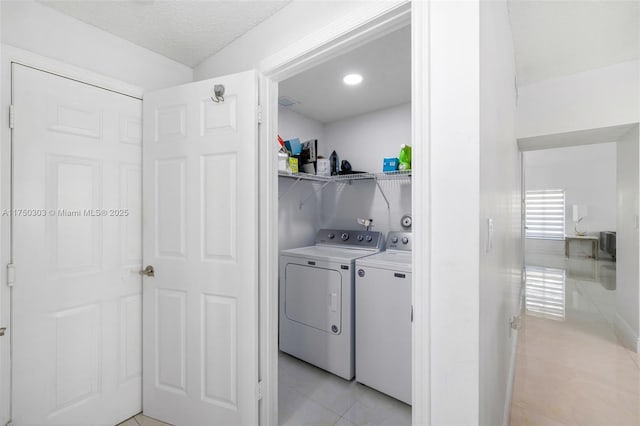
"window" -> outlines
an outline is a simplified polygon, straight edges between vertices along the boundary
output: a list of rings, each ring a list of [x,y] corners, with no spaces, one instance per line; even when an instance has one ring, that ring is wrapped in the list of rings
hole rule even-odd
[[[537,190],[533,191],[526,191],[525,206],[525,234],[526,238],[548,239],[561,240],[565,238],[565,194],[564,190]]]

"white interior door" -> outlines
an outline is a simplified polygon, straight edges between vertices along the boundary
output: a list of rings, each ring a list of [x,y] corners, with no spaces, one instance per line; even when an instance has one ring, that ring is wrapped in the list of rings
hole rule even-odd
[[[143,406],[145,414],[176,425],[257,425],[258,346],[257,119],[257,76],[255,72],[245,72],[150,93],[144,99],[143,164],[144,208],[143,250],[145,263],[155,267],[155,277],[145,277],[143,287]],[[216,103],[211,100],[213,85],[225,85],[224,101]]]
[[[13,102],[15,106],[13,188],[15,216],[13,224],[15,280],[13,289],[13,424],[116,424],[141,410],[141,280],[138,274],[141,262],[141,101],[133,98],[23,66],[13,64]]]

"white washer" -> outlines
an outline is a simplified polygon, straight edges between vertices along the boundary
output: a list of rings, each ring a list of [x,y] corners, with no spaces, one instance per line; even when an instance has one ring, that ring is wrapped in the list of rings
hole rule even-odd
[[[355,374],[354,362],[354,310],[355,260],[379,252],[384,241],[380,232],[323,229],[318,232],[314,246],[281,251],[279,268],[280,312],[280,350],[319,367],[348,380],[352,379]]]
[[[411,252],[411,232],[390,232],[387,241],[387,251],[364,258],[356,260],[356,380],[406,403],[411,405],[411,277],[412,273]]]

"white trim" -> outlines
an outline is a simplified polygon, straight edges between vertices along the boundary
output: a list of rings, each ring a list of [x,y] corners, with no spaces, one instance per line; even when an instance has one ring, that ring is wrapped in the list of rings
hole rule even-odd
[[[413,322],[412,335],[412,422],[414,426],[431,424],[431,349],[430,345],[431,335],[431,220],[431,178],[430,83],[430,2],[413,1],[411,14],[412,22],[412,103],[411,107],[412,121],[412,161],[419,166],[412,169],[412,214],[413,220],[412,283]]]
[[[616,314],[615,321],[615,327],[616,333],[620,338],[625,346],[633,350],[638,353],[640,353],[640,336],[633,329],[624,318],[623,318],[618,314]]]
[[[260,215],[259,236],[259,322],[260,359],[259,363],[260,379],[263,383],[263,396],[259,408],[259,420],[261,425],[278,425],[278,275],[278,197],[277,168],[277,156],[273,148],[277,139],[278,117],[277,103],[278,93],[278,83],[260,75],[259,93],[263,112],[263,119],[259,131],[259,206]]]
[[[260,414],[261,425],[277,425],[278,331],[277,267],[278,245],[276,147],[275,140],[278,126],[277,113],[277,83],[320,63],[408,24],[412,24],[412,142],[414,161],[422,165],[412,174],[413,217],[421,218],[414,227],[414,259],[421,259],[414,266],[412,287],[414,314],[412,358],[413,362],[413,425],[430,425],[430,417],[430,266],[430,248],[429,107],[429,3],[421,1],[409,2],[394,2],[367,2],[365,8],[338,20],[261,62],[259,68],[264,77],[261,81],[261,99],[263,99],[264,127],[260,132],[260,162],[259,166],[261,223],[260,238],[260,287],[261,377],[266,390]]]
[[[321,63],[405,26],[410,23],[410,3],[406,1],[382,2],[365,2],[363,8],[342,17],[322,29],[307,36],[293,43],[285,49],[261,61],[258,70],[268,77],[281,81]]]
[[[9,62],[16,63],[58,75],[67,78],[108,90],[120,93],[124,95],[142,99],[143,95],[143,89],[137,86],[131,85],[122,81],[90,71],[24,50],[8,45],[3,45],[3,58],[7,58]]]
[[[515,335],[512,342],[510,358],[510,363],[508,379],[505,402],[503,414],[503,426],[509,426],[510,422],[513,394],[516,370],[517,352],[517,348],[519,333],[519,331],[514,331]]]
[[[0,209],[9,209],[11,201],[11,153],[12,135],[9,126],[9,108],[12,98],[12,75],[11,71],[12,63],[16,63],[50,73],[132,97],[142,99],[143,89],[120,81],[116,79],[102,75],[21,49],[3,43],[0,67],[0,83],[2,88],[0,110],[0,142]],[[11,372],[9,362],[10,344],[1,343],[0,348],[0,418],[1,425],[8,421],[10,416],[10,398],[11,394],[10,381]],[[11,246],[8,238],[11,234],[10,222],[8,216],[0,217],[0,266],[4,271],[4,266],[11,262]],[[6,274],[2,273],[0,277],[0,324],[9,324],[11,312],[10,300],[10,291],[6,284]],[[8,335],[8,339],[11,335],[10,329]]]

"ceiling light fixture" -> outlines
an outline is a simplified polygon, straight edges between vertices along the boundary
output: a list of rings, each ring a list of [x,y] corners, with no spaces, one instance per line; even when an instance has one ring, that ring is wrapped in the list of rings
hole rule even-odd
[[[348,74],[343,78],[343,82],[347,85],[357,85],[361,83],[363,79],[362,75],[358,74]]]

